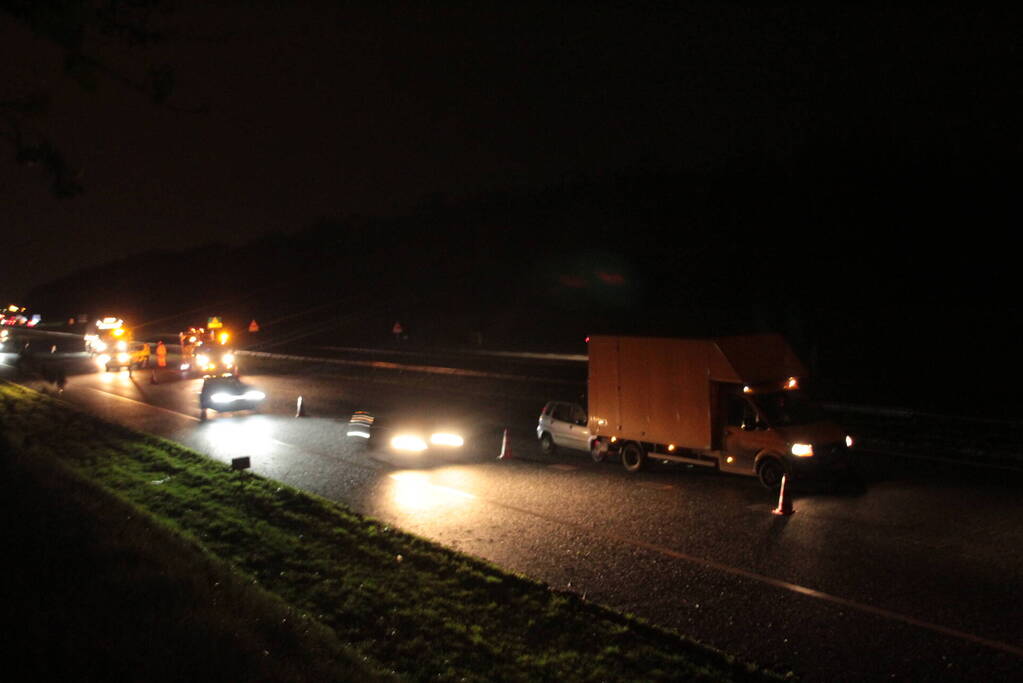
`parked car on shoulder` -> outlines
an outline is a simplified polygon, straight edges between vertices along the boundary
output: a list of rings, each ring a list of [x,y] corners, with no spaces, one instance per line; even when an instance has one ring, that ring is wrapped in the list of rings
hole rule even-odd
[[[584,451],[590,451],[591,436],[587,425],[588,418],[585,410],[577,403],[561,401],[549,401],[545,405],[539,417],[537,428],[537,435],[543,454],[553,454],[560,448]]]

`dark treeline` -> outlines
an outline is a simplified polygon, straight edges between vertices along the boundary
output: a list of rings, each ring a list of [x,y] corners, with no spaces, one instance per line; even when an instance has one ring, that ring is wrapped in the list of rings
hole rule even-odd
[[[832,395],[966,410],[1010,396],[999,379],[978,376],[977,359],[1007,352],[1015,331],[1013,274],[1004,247],[983,237],[1005,219],[997,178],[945,178],[896,170],[849,168],[823,176],[760,172],[686,175],[645,168],[592,178],[574,177],[557,186],[495,193],[471,199],[429,198],[408,215],[389,217],[346,216],[322,219],[301,230],[265,235],[239,247],[217,245],[142,254],[52,282],[31,292],[28,303],[48,316],[109,312],[140,322],[221,314],[239,325],[252,318],[268,322],[319,306],[322,323],[318,343],[386,343],[393,320],[402,320],[415,343],[583,351],[586,333],[706,335],[778,330],[790,339]]]

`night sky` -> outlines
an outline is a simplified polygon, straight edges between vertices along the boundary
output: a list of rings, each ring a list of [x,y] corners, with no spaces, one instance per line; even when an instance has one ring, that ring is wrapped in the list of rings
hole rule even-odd
[[[166,36],[152,45],[132,45],[94,30],[85,36],[82,52],[101,66],[70,73],[62,48],[6,14],[0,15],[0,102],[44,92],[50,102],[45,114],[23,115],[6,106],[0,186],[5,257],[0,276],[1,295],[15,300],[35,285],[111,259],[157,248],[177,249],[213,241],[240,244],[269,231],[296,231],[324,216],[403,214],[438,196],[449,202],[507,188],[538,187],[649,166],[714,178],[755,170],[806,185],[807,202],[836,190],[843,199],[814,205],[820,225],[789,225],[782,209],[765,206],[763,224],[742,226],[743,239],[798,247],[798,257],[816,261],[815,274],[858,279],[873,294],[910,289],[932,301],[974,301],[1008,318],[1015,312],[1015,262],[1008,235],[1020,225],[1015,204],[1021,148],[1014,98],[1021,96],[1016,43],[1022,26],[1018,14],[983,8],[794,3],[766,10],[757,3],[494,3],[308,2],[184,4],[153,22]],[[16,163],[15,131],[57,147],[85,191],[71,198],[56,198],[42,169]],[[150,69],[166,64],[173,73],[174,90],[158,105],[144,87]],[[842,221],[842,235],[830,227],[829,213]],[[731,202],[744,202],[740,186]]]

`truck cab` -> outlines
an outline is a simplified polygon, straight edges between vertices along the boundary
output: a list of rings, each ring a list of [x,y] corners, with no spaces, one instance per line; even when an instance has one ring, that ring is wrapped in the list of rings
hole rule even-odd
[[[765,387],[758,391],[748,386],[732,385],[721,389],[725,405],[718,460],[719,470],[741,474],[755,474],[767,488],[777,488],[784,474],[793,474],[802,478],[814,477],[821,473],[844,469],[848,463],[847,450],[853,442],[825,413],[820,405],[798,389],[798,380],[789,378],[790,388]]]

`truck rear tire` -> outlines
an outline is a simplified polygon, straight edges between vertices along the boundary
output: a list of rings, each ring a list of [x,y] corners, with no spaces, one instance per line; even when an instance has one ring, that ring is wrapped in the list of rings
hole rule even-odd
[[[640,471],[644,466],[646,462],[646,454],[643,448],[637,443],[630,442],[621,449],[621,459],[623,467],[630,473],[634,473]]]
[[[602,448],[600,442],[594,440],[590,446],[590,452],[592,460],[598,463],[602,462],[607,458],[608,452],[607,448]]]

